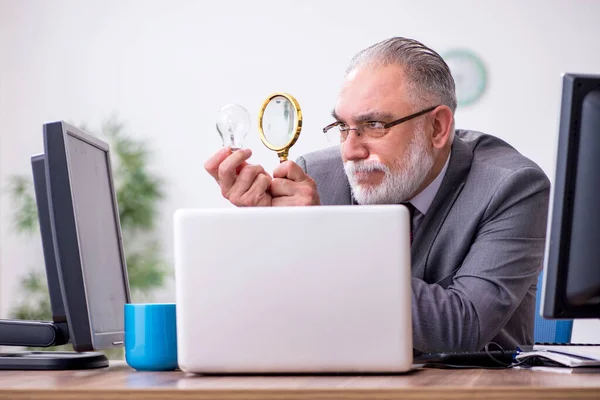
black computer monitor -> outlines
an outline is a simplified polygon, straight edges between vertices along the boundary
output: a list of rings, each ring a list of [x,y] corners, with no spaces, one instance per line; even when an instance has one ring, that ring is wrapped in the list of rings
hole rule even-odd
[[[109,147],[107,143],[65,122],[55,122],[44,125],[44,151],[50,215],[56,261],[71,341],[76,351],[86,351],[124,346],[124,304],[130,302],[130,295],[115,188],[112,174]]]
[[[564,74],[563,82],[555,180],[551,202],[544,269],[544,283],[541,307],[541,316],[550,319],[600,318],[600,75]]]
[[[0,320],[0,345],[11,346],[48,347],[71,343],[75,352],[24,351],[0,354],[0,369],[83,369],[104,367],[109,364],[105,354],[90,351],[123,346],[124,336],[124,304],[130,301],[129,286],[122,242],[118,210],[111,170],[109,148],[107,144],[64,122],[57,122],[44,125],[44,153],[31,158],[34,185],[53,321]]]

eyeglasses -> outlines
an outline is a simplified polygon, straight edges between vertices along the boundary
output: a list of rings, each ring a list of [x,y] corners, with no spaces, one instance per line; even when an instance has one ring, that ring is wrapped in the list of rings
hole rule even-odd
[[[368,121],[358,124],[355,128],[351,128],[346,124],[338,120],[322,129],[328,139],[332,144],[336,144],[345,141],[352,130],[356,131],[357,136],[361,136],[363,135],[372,138],[382,138],[392,127],[415,118],[432,111],[439,106],[434,106],[396,120],[387,123],[379,121]]]

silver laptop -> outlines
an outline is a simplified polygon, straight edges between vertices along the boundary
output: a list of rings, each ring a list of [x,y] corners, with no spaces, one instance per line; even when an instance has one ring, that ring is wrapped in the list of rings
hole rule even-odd
[[[411,369],[412,359],[409,211],[402,205],[376,206],[332,206],[265,208],[191,209],[176,211],[174,221],[178,354],[179,369],[193,373],[258,373],[403,372]]]

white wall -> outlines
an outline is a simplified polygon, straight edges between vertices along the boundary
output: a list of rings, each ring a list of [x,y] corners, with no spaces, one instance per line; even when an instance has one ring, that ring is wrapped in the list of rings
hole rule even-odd
[[[162,208],[163,243],[167,259],[172,259],[172,212],[179,207],[214,207],[227,205],[201,165],[221,145],[214,127],[216,109],[232,101],[246,106],[255,120],[263,98],[275,91],[290,91],[299,101],[306,119],[301,138],[291,152],[292,158],[327,145],[320,129],[330,121],[329,113],[334,105],[346,62],[355,52],[379,40],[399,35],[417,38],[442,53],[456,47],[467,47],[481,55],[488,66],[489,88],[480,103],[457,111],[457,127],[481,130],[502,137],[542,166],[552,180],[562,72],[600,72],[600,54],[598,50],[600,2],[594,1],[369,1],[351,0],[329,1],[101,1],[18,1],[0,0],[0,184],[4,185],[8,175],[30,173],[29,156],[42,151],[41,124],[55,120],[85,121],[95,128],[114,110],[124,117],[132,134],[149,139],[155,151],[155,168],[168,182],[168,196]],[[0,198],[0,315],[6,317],[19,275],[42,260],[38,243],[15,236],[9,229],[10,202],[4,194]],[[252,159],[272,171],[278,159],[261,144],[255,130],[246,141],[255,153]],[[162,299],[174,299],[172,290],[167,290]]]

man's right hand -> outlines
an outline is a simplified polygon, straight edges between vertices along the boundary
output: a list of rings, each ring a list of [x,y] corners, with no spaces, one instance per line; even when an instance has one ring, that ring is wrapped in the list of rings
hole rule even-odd
[[[223,196],[236,206],[272,206],[272,197],[268,191],[272,180],[271,176],[259,165],[253,165],[246,162],[252,154],[251,149],[242,149],[234,151],[227,147],[221,149],[205,162],[204,166],[206,170],[216,181],[219,185]]]

